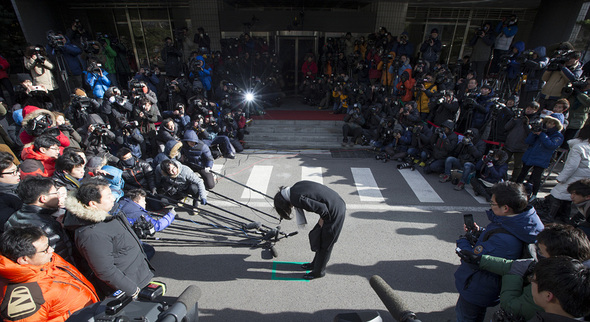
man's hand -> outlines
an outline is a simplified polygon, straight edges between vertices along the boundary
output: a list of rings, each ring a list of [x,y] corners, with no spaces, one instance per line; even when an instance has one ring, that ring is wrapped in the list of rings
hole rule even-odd
[[[476,254],[471,251],[457,248],[456,251],[455,249],[457,255],[465,262],[469,264],[479,265],[481,258],[481,256]]]
[[[318,224],[321,226],[319,227],[323,227],[324,221],[321,217],[318,221]]]

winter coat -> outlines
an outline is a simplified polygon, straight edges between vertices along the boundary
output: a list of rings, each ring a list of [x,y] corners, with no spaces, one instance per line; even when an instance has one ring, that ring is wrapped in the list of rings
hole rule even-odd
[[[528,322],[579,322],[580,320],[556,314],[544,312],[537,312],[536,316],[533,318],[527,321]]]
[[[318,71],[318,69],[317,65],[315,61],[310,62],[306,60],[303,64],[301,70],[303,74],[303,77],[308,76],[313,80],[316,76]],[[310,75],[306,74],[310,71]]]
[[[0,183],[0,233],[4,232],[4,225],[11,215],[22,207],[22,202],[16,193],[16,189],[19,184],[10,184]]]
[[[521,69],[521,65],[518,58],[524,50],[525,46],[524,42],[520,41],[518,41],[511,47],[517,49],[517,53],[513,54],[510,58],[509,64],[506,72],[507,74],[507,78],[513,80],[519,77]]]
[[[126,190],[134,189],[135,188],[139,188],[150,191],[156,187],[155,182],[155,177],[153,169],[150,164],[146,161],[132,157],[135,161],[132,167],[130,167],[121,160],[117,163],[118,168],[123,169],[122,177],[126,184]]]
[[[459,142],[454,149],[453,153],[459,160],[463,164],[469,162],[474,164],[481,159],[485,152],[486,146],[485,142],[479,138],[479,131],[474,128],[469,128],[474,134],[473,141],[469,144],[464,144],[463,141]]]
[[[43,208],[35,205],[23,204],[23,206],[12,215],[4,225],[4,229],[7,230],[13,227],[21,227],[27,225],[35,226],[41,228],[45,233],[49,240],[49,244],[54,248],[55,252],[73,264],[72,249],[72,243],[60,223],[52,215],[60,209]]]
[[[570,106],[568,120],[568,129],[579,129],[583,127],[587,120],[590,112],[590,101],[589,92],[580,92],[575,94],[569,98]]]
[[[108,72],[104,71],[102,77],[98,74],[90,72],[84,71],[84,73],[86,76],[86,81],[89,86],[90,87],[95,98],[102,99],[105,93],[110,86],[112,82],[107,78]]]
[[[549,60],[546,56],[546,47],[541,46],[534,49],[534,52],[539,56],[535,59],[530,59],[525,62],[524,66],[528,72],[524,89],[526,91],[538,91],[543,87],[544,83],[542,77]]]
[[[68,40],[65,45],[57,48],[52,48],[49,52],[53,56],[61,54],[65,61],[67,66],[67,70],[70,75],[78,76],[82,75],[84,69],[81,62],[80,57],[83,51],[77,46],[73,44]]]
[[[199,196],[202,200],[206,200],[207,196],[206,191],[203,180],[199,176],[195,174],[192,169],[186,166],[175,160],[171,161],[177,166],[179,170],[179,174],[174,178],[173,178],[166,174],[164,174],[159,164],[155,171],[156,173],[156,181],[157,185],[162,191],[166,191],[171,188],[173,188],[179,192],[186,191],[191,184],[197,184],[199,192]]]
[[[449,120],[453,120],[453,121],[457,119],[457,112],[459,109],[459,104],[457,99],[453,98],[453,101],[450,103],[445,102],[438,104],[430,111],[433,123],[437,125],[437,126],[441,126],[444,121]]]
[[[488,62],[490,58],[492,50],[492,46],[494,43],[494,38],[491,31],[487,31],[483,37],[477,36],[477,32],[471,40],[469,44],[473,48],[470,60],[473,62]]]
[[[429,105],[430,101],[430,96],[437,91],[437,87],[436,84],[430,82],[426,82],[424,83],[425,91],[420,92],[420,96],[416,97],[417,108],[420,113],[429,113],[430,111]]]
[[[10,67],[10,64],[4,57],[0,56],[0,79],[8,78],[8,72],[7,72]]]
[[[182,52],[173,46],[164,45],[164,47],[161,52],[161,57],[165,64],[166,75],[172,77],[179,77],[181,73],[182,69]]]
[[[475,99],[475,104],[473,104],[471,125],[469,126],[476,128],[481,129],[485,123],[488,117],[492,103],[491,99],[495,96],[491,92],[488,96],[480,95]]]
[[[562,91],[563,87],[579,78],[583,74],[582,66],[578,61],[575,65],[568,67],[563,66],[561,70],[553,71],[547,71],[542,75],[542,80],[546,82],[541,91],[541,97],[547,99],[551,98],[553,99],[557,99],[562,97]]]
[[[523,287],[524,282],[522,276],[509,274],[508,273],[514,260],[508,260],[503,258],[487,255],[482,255],[479,268],[490,272],[502,276],[502,283],[500,297],[500,302],[501,308],[508,312],[524,317],[527,321],[534,317],[536,313],[544,309],[535,304],[532,296],[531,283]]]
[[[133,156],[137,158],[142,158],[142,151],[141,147],[145,140],[139,129],[135,128],[129,129],[122,129],[117,132],[117,136],[115,142],[122,147],[126,147],[130,149]]]
[[[526,144],[525,140],[530,132],[530,128],[528,124],[534,122],[540,118],[538,114],[533,114],[520,118],[514,118],[507,122],[505,126],[506,136],[505,147],[507,151],[514,153],[525,152],[528,148],[528,144]],[[524,122],[527,120],[524,118],[528,116],[529,122]]]
[[[490,222],[481,234],[473,248],[465,238],[457,239],[457,247],[483,255],[488,255],[510,259],[516,259],[520,257],[524,245],[534,243],[539,232],[543,230],[543,225],[534,208],[529,205],[523,212],[513,216],[497,216],[490,210],[486,211]],[[461,264],[454,275],[456,288],[462,297],[472,304],[484,307],[490,307],[498,304],[501,284],[501,277],[496,274],[482,270],[478,266],[461,261]],[[486,240],[486,235],[499,228],[503,228],[510,233],[495,233]]]
[[[42,64],[37,64],[36,60],[30,58],[24,57],[24,64],[25,68],[29,70],[33,81],[33,86],[43,85],[48,91],[52,91],[58,88],[58,85],[52,73],[54,66],[50,60],[46,58]]]
[[[413,100],[413,88],[415,84],[415,80],[412,76],[412,71],[411,69],[407,69],[403,72],[406,73],[407,71],[408,75],[407,80],[403,82],[398,82],[396,86],[397,89],[400,90],[400,94],[402,94],[401,98],[402,102],[407,102]],[[402,91],[402,87],[403,85],[403,89]],[[404,91],[406,92],[401,92]]]
[[[35,106],[28,105],[23,108],[23,114],[22,127],[26,128],[28,123],[40,115],[47,115],[51,119],[52,129],[55,127],[56,123],[55,117],[53,113],[48,110],[39,108]],[[59,129],[56,129],[55,132],[48,131],[49,133],[54,134],[55,138],[59,140],[62,147],[67,147],[70,145],[70,141],[67,136],[62,133]],[[35,137],[29,134],[25,131],[23,131],[18,135],[23,145],[25,145],[34,141]]]
[[[109,294],[117,290],[123,290],[126,294],[131,295],[148,284],[153,276],[152,268],[144,252],[140,241],[124,216],[115,204],[113,215],[101,210],[91,209],[79,202],[74,196],[70,195],[66,200],[67,213],[64,219],[64,226],[73,233],[75,243],[79,251],[98,280],[91,279],[98,290],[105,294]]]
[[[21,179],[29,175],[39,175],[45,177],[51,177],[55,170],[55,163],[56,159],[48,156],[39,152],[34,150],[34,145],[29,145],[22,150],[21,157],[23,160],[20,166]]]
[[[189,130],[185,132],[183,141],[187,141],[196,142],[195,146],[191,147],[187,145],[183,146],[182,153],[187,163],[194,165],[201,168],[212,168],[214,160],[209,147],[201,140],[199,140],[197,135],[194,130]]]
[[[510,26],[504,26],[504,22],[499,22],[495,29],[496,34],[498,35],[495,40],[495,49],[505,51],[509,50],[513,39],[518,30],[517,24]]]
[[[78,189],[80,185],[80,181],[72,176],[65,172],[57,172],[56,170],[52,176],[52,178],[57,188],[61,187],[65,187],[67,191],[77,190]]]
[[[148,212],[142,207],[138,204],[127,198],[123,198],[119,203],[120,209],[124,214],[128,221],[131,226],[138,220],[142,217],[153,224],[156,232],[162,231],[166,228],[173,222],[175,218],[175,214],[169,212],[164,216],[158,219],[157,220],[150,216]]]
[[[570,194],[567,190],[568,185],[581,179],[590,178],[590,142],[577,139],[572,139],[567,142],[570,148],[565,164],[562,170],[559,174],[556,179],[558,182],[556,186],[551,190],[551,195],[558,199],[569,201],[570,199]]]
[[[552,131],[542,132],[538,135],[531,132],[525,141],[529,146],[522,158],[523,164],[531,166],[538,166],[546,169],[549,166],[551,158],[555,150],[562,144],[564,137],[555,127]]]
[[[434,133],[431,137],[431,142],[434,146],[433,147],[432,157],[434,160],[445,159],[450,155],[456,146],[458,141],[458,135],[452,132],[444,138],[442,138]]]
[[[497,183],[506,178],[508,168],[508,164],[506,162],[507,156],[506,154],[506,159],[502,160],[497,160],[493,161],[493,166],[487,166],[487,160],[482,159],[478,161],[476,165],[475,164],[475,169],[479,171],[479,175],[478,178],[492,184]]]
[[[424,41],[420,48],[420,52],[422,53],[422,58],[426,61],[430,63],[437,62],[439,59],[442,48],[442,43],[438,37],[434,39],[434,43],[431,47],[430,42],[431,38],[430,37]]]
[[[54,252],[49,262],[41,266],[27,265],[20,265],[5,257],[0,255],[0,277],[8,283],[2,283],[2,304],[0,313],[4,321],[12,321],[33,322],[40,321],[61,322],[67,320],[72,313],[100,300],[93,286],[73,265]],[[6,305],[10,301],[14,301],[15,297],[19,299],[20,305]]]
[[[212,86],[212,79],[211,77],[213,72],[211,67],[206,64],[204,58],[201,56],[197,56],[196,59],[202,61],[203,63],[203,69],[198,71],[198,77],[202,84],[204,89],[207,91],[211,90]]]

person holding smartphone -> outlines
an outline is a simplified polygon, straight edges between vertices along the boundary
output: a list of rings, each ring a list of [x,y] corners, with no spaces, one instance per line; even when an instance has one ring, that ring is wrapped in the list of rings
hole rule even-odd
[[[503,182],[492,186],[490,208],[486,213],[490,222],[484,229],[467,216],[464,228],[466,234],[457,241],[457,253],[473,256],[489,255],[508,259],[516,259],[520,257],[525,246],[535,242],[537,234],[543,230],[543,225],[534,208],[528,204],[527,194],[522,184],[510,182]],[[501,276],[487,271],[479,270],[478,266],[462,259],[461,264],[455,273],[455,285],[460,295],[455,308],[458,322],[469,321],[483,321],[488,307],[492,307],[498,304],[501,284]]]

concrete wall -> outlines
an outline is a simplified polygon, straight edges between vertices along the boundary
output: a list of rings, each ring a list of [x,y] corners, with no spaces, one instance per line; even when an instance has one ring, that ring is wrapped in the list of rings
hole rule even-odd
[[[527,48],[534,48],[541,45],[546,46],[556,43],[568,41],[575,25],[580,11],[582,7],[583,1],[574,0],[568,1],[542,0],[527,44]]]
[[[46,33],[49,30],[59,30],[62,26],[58,23],[59,15],[56,6],[52,6],[52,1],[36,0],[12,0],[13,6],[27,42],[31,44],[47,44]]]

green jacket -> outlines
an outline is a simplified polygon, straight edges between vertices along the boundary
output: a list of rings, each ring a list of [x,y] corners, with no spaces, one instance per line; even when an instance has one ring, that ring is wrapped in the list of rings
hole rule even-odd
[[[480,262],[480,268],[502,276],[502,283],[500,297],[500,306],[507,312],[523,316],[527,321],[535,316],[538,311],[543,311],[543,309],[535,304],[532,295],[530,283],[524,286],[523,276],[508,274],[510,270],[513,260],[509,260],[502,258],[487,255],[483,255]]]
[[[568,129],[579,129],[583,127],[588,118],[588,113],[590,113],[590,98],[585,92],[581,92],[569,97],[570,107],[568,121]]]
[[[104,47],[103,47],[105,58],[106,56],[105,66],[104,66],[106,71],[110,74],[115,74],[116,72],[115,63],[115,59],[117,55],[116,51],[111,47],[110,43],[110,39],[106,38],[105,37],[105,41],[106,43]]]

